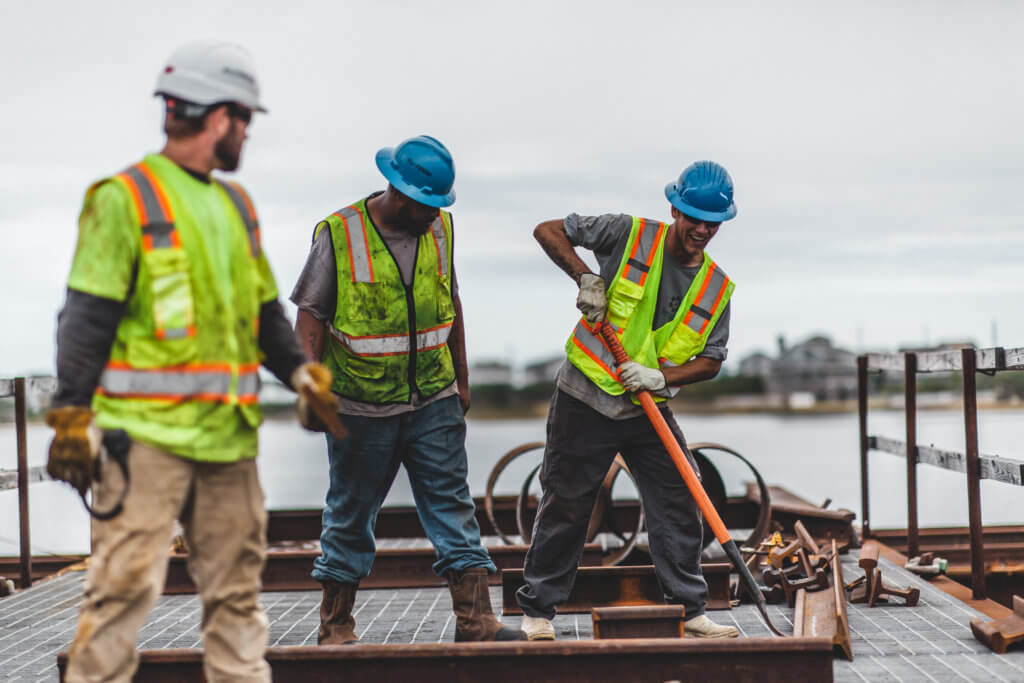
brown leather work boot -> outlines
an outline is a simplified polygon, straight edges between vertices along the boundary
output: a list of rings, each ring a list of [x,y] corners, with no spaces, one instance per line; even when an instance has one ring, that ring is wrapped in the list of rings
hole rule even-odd
[[[526,634],[519,630],[505,627],[493,614],[489,596],[487,579],[488,573],[486,567],[469,568],[463,572],[449,571],[447,575],[455,616],[457,616],[455,642],[478,641],[503,641],[526,640]]]
[[[358,584],[350,583],[344,583],[328,580],[323,582],[323,595],[320,610],[321,623],[318,632],[318,645],[332,645],[351,644],[359,641],[354,631],[355,621],[351,614]]]

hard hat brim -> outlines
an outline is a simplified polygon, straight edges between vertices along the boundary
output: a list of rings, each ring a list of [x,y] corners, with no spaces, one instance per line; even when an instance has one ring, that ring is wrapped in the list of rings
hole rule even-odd
[[[375,160],[377,167],[390,184],[404,195],[422,204],[436,208],[450,207],[455,201],[455,193],[454,189],[443,195],[439,195],[425,191],[421,188],[414,186],[404,180],[398,172],[394,165],[395,159],[395,148],[387,147],[379,150],[376,154]]]
[[[699,209],[685,202],[680,195],[677,182],[671,182],[665,186],[665,196],[674,207],[678,210],[689,216],[702,220],[714,222],[720,222],[729,220],[735,217],[737,213],[735,202],[732,202],[726,210],[721,212],[713,212]]]

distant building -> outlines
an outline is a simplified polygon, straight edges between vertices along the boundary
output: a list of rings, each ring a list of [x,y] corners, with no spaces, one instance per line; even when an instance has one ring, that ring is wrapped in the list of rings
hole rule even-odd
[[[470,366],[469,373],[470,384],[474,386],[512,386],[512,367],[505,363],[498,361],[485,361],[476,363]]]
[[[523,386],[529,386],[543,384],[554,384],[558,371],[566,357],[562,354],[554,357],[527,365],[524,369],[523,374]]]
[[[784,338],[780,336],[778,340],[779,356],[773,359],[763,352],[757,352],[740,360],[740,374],[764,378],[766,393],[781,396],[806,396],[818,401],[851,399],[856,396],[856,354],[833,346],[831,339],[824,336],[815,336],[791,347],[786,345]]]

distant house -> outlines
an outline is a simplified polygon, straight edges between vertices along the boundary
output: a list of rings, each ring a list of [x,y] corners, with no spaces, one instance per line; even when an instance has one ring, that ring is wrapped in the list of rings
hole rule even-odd
[[[554,383],[559,369],[562,364],[565,360],[565,355],[563,354],[551,358],[530,364],[525,367],[523,371],[523,386],[529,386]]]
[[[498,361],[477,362],[470,366],[469,373],[470,384],[473,386],[512,386],[512,367],[505,363]]]
[[[812,396],[816,401],[849,399],[856,396],[856,355],[849,351],[835,347],[830,338],[823,336],[815,336],[788,348],[783,338],[779,337],[779,356],[774,359],[759,351],[740,360],[740,375],[761,377],[765,380],[765,393],[783,396]]]
[[[739,374],[745,376],[767,378],[771,373],[774,362],[773,359],[763,352],[756,352],[740,360],[739,367]]]

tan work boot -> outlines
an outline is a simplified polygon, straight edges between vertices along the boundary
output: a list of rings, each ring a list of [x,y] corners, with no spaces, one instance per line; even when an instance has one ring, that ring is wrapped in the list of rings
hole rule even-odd
[[[320,610],[321,623],[318,632],[318,645],[332,645],[351,644],[359,641],[354,631],[355,621],[351,614],[358,584],[350,583],[344,583],[329,580],[321,582],[323,587],[323,595]]]
[[[684,636],[688,637],[703,638],[735,638],[739,636],[739,632],[736,627],[717,624],[709,619],[706,615],[701,615],[685,621],[684,622]]]
[[[455,638],[455,642],[478,641],[504,641],[525,640],[526,636],[522,631],[505,627],[493,614],[489,596],[487,579],[488,573],[487,568],[478,567],[459,572],[450,570],[447,574],[454,612],[457,618]]]
[[[521,629],[526,635],[528,640],[532,641],[537,640],[555,640],[555,634],[551,620],[542,617],[536,618],[524,615],[522,620]]]

